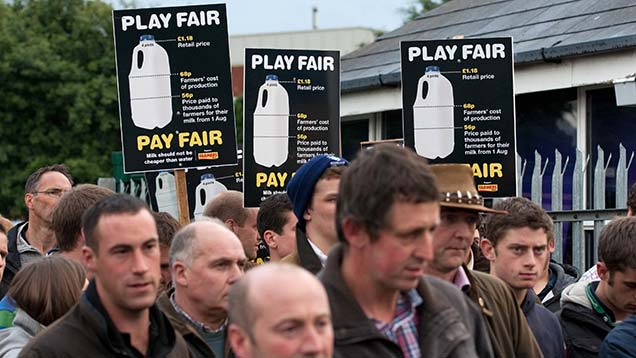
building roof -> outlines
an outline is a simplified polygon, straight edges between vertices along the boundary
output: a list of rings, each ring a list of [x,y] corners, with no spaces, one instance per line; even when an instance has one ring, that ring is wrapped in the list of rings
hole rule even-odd
[[[382,86],[397,86],[400,82],[400,42],[411,40],[444,39],[459,36],[466,38],[513,36],[515,64],[543,61],[553,61],[566,57],[610,51],[636,46],[636,0],[454,0],[424,14],[397,29],[381,36],[374,42],[342,58],[341,88],[343,92],[360,91]]]

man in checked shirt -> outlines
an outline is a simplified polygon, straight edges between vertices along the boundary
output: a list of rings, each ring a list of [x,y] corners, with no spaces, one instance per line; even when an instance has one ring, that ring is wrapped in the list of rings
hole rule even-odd
[[[325,268],[319,276],[326,289],[329,298],[335,335],[334,357],[491,357],[493,353],[484,322],[478,308],[451,284],[435,278],[424,276],[424,266],[433,259],[432,234],[439,222],[439,194],[434,177],[425,161],[411,150],[391,145],[381,145],[360,153],[341,178],[337,208],[336,224],[340,243],[330,251]]]

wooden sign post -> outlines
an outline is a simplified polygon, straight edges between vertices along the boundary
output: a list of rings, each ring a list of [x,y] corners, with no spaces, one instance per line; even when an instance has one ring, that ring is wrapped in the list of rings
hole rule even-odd
[[[177,199],[179,215],[179,223],[183,226],[189,224],[190,220],[188,200],[185,170],[174,170],[175,180],[176,185]]]

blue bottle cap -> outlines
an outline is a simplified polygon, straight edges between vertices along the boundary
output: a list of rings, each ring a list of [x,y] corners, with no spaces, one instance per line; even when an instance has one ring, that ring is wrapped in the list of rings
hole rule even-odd
[[[209,179],[214,180],[214,175],[209,173],[207,174],[205,174],[201,175],[201,181]]]
[[[440,70],[439,66],[427,66],[425,70],[425,73],[432,72],[440,72]]]
[[[273,80],[279,81],[278,80],[278,76],[273,74],[271,74],[266,76],[266,81]]]
[[[155,39],[154,35],[150,35],[148,34],[146,35],[141,35],[140,38],[140,42],[145,41],[154,41]]]

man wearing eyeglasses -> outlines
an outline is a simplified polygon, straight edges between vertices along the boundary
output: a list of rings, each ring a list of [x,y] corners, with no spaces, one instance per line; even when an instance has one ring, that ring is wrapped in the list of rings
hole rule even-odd
[[[0,285],[0,297],[4,296],[14,276],[25,263],[47,254],[57,246],[55,236],[51,228],[51,222],[52,214],[61,196],[72,188],[72,178],[67,167],[62,164],[56,164],[38,169],[29,176],[26,182],[24,199],[28,212],[28,221],[17,224],[8,233],[8,249],[9,253],[6,259],[6,265],[5,272]]]

